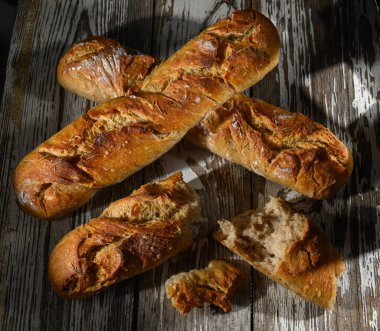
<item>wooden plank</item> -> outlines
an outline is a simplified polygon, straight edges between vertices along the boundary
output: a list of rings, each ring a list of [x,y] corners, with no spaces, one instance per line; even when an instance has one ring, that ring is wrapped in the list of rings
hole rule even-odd
[[[261,86],[256,86],[253,93],[287,109],[304,113],[326,126],[341,138],[352,150],[356,166],[350,184],[334,198],[327,200],[310,216],[323,227],[346,261],[347,271],[339,281],[336,313],[326,312],[310,304],[304,303],[279,286],[255,273],[253,296],[259,305],[253,305],[254,328],[285,329],[296,328],[300,330],[317,329],[378,329],[379,299],[379,213],[375,213],[379,208],[379,172],[375,169],[380,157],[379,106],[379,84],[373,79],[379,75],[379,38],[374,36],[374,31],[379,31],[379,14],[373,1],[358,2],[330,1],[315,2],[305,1],[269,2],[257,1],[258,8],[275,22],[280,32],[283,46],[280,63],[276,75],[277,86],[269,87],[266,79]],[[266,296],[255,291],[255,281],[267,289]],[[279,188],[267,182],[266,193],[276,194]]]
[[[1,277],[0,288],[0,325],[1,329],[7,329],[9,325],[9,319],[15,320],[21,318],[17,314],[7,319],[8,312],[12,307],[14,301],[20,302],[19,296],[13,292],[13,302],[8,302],[6,296],[11,279],[15,283],[19,281],[25,273],[11,273],[12,266],[9,257],[11,250],[15,250],[14,246],[11,241],[14,232],[18,231],[17,224],[11,222],[11,212],[9,206],[12,201],[12,197],[10,197],[10,168],[15,161],[12,158],[13,151],[18,148],[19,135],[15,131],[15,127],[19,128],[21,124],[21,111],[24,100],[25,93],[25,89],[28,79],[28,71],[30,64],[30,45],[33,34],[33,29],[29,23],[35,20],[38,3],[34,1],[27,3],[22,3],[18,8],[17,16],[11,46],[7,69],[7,77],[2,102],[0,117],[1,128],[0,133],[1,151],[2,153],[0,179],[0,197],[1,205],[6,208],[0,208],[1,222],[0,226],[1,242],[0,259],[1,265],[0,273]],[[21,64],[15,71],[11,66],[17,59]],[[23,17],[23,21],[28,24],[22,24],[21,17]]]
[[[41,329],[86,329],[93,330],[107,329],[115,325],[123,325],[130,330],[133,321],[134,279],[114,287],[108,291],[87,300],[73,301],[63,301],[53,294],[47,279],[47,260],[50,253],[60,238],[73,228],[95,216],[110,202],[128,194],[142,183],[142,174],[137,174],[124,183],[102,191],[91,202],[72,215],[59,221],[50,223],[34,219],[22,213],[16,205],[13,193],[9,188],[10,174],[20,160],[27,152],[75,118],[92,105],[87,101],[62,90],[57,84],[55,76],[56,66],[63,53],[72,43],[94,34],[125,38],[124,23],[134,18],[153,16],[148,5],[140,6],[134,2],[122,1],[84,2],[80,1],[67,1],[56,4],[49,1],[35,1],[30,5],[20,4],[15,33],[13,38],[10,62],[15,64],[16,71],[8,70],[6,92],[3,103],[4,116],[2,119],[3,127],[9,129],[2,137],[11,149],[6,158],[8,163],[3,165],[2,192],[7,192],[6,196],[2,197],[2,206],[9,206],[2,217],[2,265],[2,311],[1,322],[4,330]],[[151,28],[137,20],[134,27],[151,36]],[[137,37],[130,33],[129,37],[133,42]],[[24,12],[28,13],[25,26]]]

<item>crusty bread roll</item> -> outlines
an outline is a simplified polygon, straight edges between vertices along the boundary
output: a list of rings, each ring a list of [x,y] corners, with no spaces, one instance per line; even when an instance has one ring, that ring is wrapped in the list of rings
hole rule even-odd
[[[352,156],[346,146],[326,128],[303,115],[286,111],[257,99],[252,99],[241,94],[232,98],[215,111],[210,113],[184,137],[193,143],[205,148],[222,157],[239,164],[275,182],[290,188],[312,198],[319,199],[330,197],[340,189],[349,179],[353,166]],[[116,59],[140,57],[131,50],[125,48],[115,41],[99,37],[92,38],[74,45],[62,58],[58,67],[58,79],[62,85],[70,90],[93,100],[103,101],[105,99],[126,94],[131,85],[122,84],[123,88],[118,84],[120,76],[140,77],[151,68],[154,58],[139,67],[140,76],[133,66],[122,66],[121,63],[110,66],[104,63],[117,63]],[[87,78],[90,72],[93,80]],[[131,81],[136,84],[136,80]]]
[[[60,61],[57,68],[57,77],[60,84],[67,89],[89,99],[103,102],[117,97],[124,96],[130,87],[135,85],[143,80],[146,76],[155,66],[159,64],[159,61],[151,56],[138,54],[136,51],[124,47],[112,39],[101,37],[93,37],[73,45]]]
[[[172,147],[209,112],[216,109],[233,96],[257,82],[278,63],[279,49],[279,37],[276,29],[266,17],[253,10],[235,11],[231,18],[223,19],[200,34],[158,67],[141,83],[141,91],[133,95],[117,98],[92,109],[39,146],[22,160],[14,173],[13,182],[19,204],[25,211],[39,218],[55,218],[74,210],[91,198],[97,189],[119,182],[156,159]]]
[[[313,223],[305,216],[292,211],[283,200],[272,198],[262,210],[251,210],[234,217],[230,220],[222,220],[218,222],[220,227],[214,235],[216,240],[243,258],[255,268],[283,286],[293,291],[306,300],[328,309],[333,309],[336,301],[336,279],[345,269],[344,262],[319,227]]]
[[[205,302],[212,304],[219,307],[225,312],[231,312],[231,303],[233,292],[240,284],[242,277],[240,270],[227,262],[220,260],[214,260],[209,263],[207,267],[203,269],[197,269],[187,272],[183,272],[172,276],[166,281],[165,285],[167,297],[171,300],[174,307],[182,314],[187,314],[193,307],[203,307]]]
[[[178,173],[163,181],[144,185],[127,197],[112,203],[99,217],[77,228],[64,236],[54,249],[49,260],[48,272],[50,281],[57,294],[65,298],[76,298],[85,297],[105,289],[111,285],[146,271],[159,265],[171,257],[189,247],[193,239],[193,224],[200,219],[200,203],[198,194],[189,186],[182,181],[182,173]]]

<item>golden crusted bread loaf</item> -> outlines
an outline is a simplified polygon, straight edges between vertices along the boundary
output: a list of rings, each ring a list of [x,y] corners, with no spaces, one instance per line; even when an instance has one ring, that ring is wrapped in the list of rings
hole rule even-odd
[[[212,260],[205,269],[197,269],[187,272],[183,272],[172,276],[166,281],[165,285],[167,297],[171,300],[174,307],[182,314],[187,314],[193,307],[203,307],[204,303],[209,303],[219,307],[225,312],[231,312],[231,303],[233,292],[240,284],[242,277],[240,270],[227,262],[220,260]]]
[[[326,128],[301,114],[289,112],[259,100],[239,94],[228,101],[215,111],[210,113],[184,137],[193,143],[205,148],[222,157],[239,164],[275,182],[297,191],[311,198],[320,199],[330,197],[340,189],[349,179],[353,166],[352,156],[346,146]],[[113,65],[109,67],[103,63],[112,63],[119,53],[125,54],[124,57],[133,57],[134,51],[123,48],[118,42],[106,39],[108,47],[100,51],[93,45],[97,43],[99,48],[105,43],[103,37],[92,37],[91,39],[74,45],[61,59],[58,72],[58,78],[62,85],[92,100],[104,100],[105,94],[109,98],[126,94],[131,85],[124,84],[124,89],[120,89],[118,84],[109,84],[122,75],[136,77],[138,75],[132,66]],[[139,66],[141,76],[150,69],[155,60],[152,56],[151,61],[145,61],[146,67]],[[87,84],[92,82],[85,78],[89,72],[94,76],[93,87],[87,89]],[[72,76],[73,71],[80,77],[84,77],[82,81]],[[69,60],[75,55],[76,62]],[[103,92],[93,94],[94,90]],[[84,52],[91,49],[90,54]],[[86,95],[81,90],[88,91]]]
[[[85,114],[39,146],[21,161],[14,173],[13,182],[19,204],[25,211],[39,218],[55,218],[68,213],[83,204],[93,196],[97,189],[119,182],[155,160],[181,140],[188,130],[195,126],[208,112],[216,109],[234,95],[257,82],[278,63],[279,49],[279,37],[276,29],[266,17],[253,10],[235,11],[231,18],[223,19],[200,34],[158,67],[141,83],[141,90],[135,94],[114,99],[90,110]]]
[[[112,203],[100,216],[77,228],[64,236],[54,249],[49,260],[48,272],[50,281],[55,292],[63,298],[76,298],[85,297],[105,289],[111,285],[146,271],[159,265],[190,246],[193,239],[193,224],[200,219],[200,203],[198,194],[182,180],[182,174],[178,173],[165,180],[155,183],[146,184],[127,197]]]
[[[336,279],[345,269],[344,262],[319,227],[313,223],[304,215],[293,212],[283,200],[272,198],[262,210],[251,210],[234,217],[230,220],[222,220],[218,222],[220,227],[214,235],[215,239],[251,264],[255,268],[283,286],[293,291],[304,299],[328,309],[333,309],[336,301]]]
[[[328,198],[339,190],[349,179],[353,168],[353,161],[352,156],[348,149],[331,131],[302,114],[289,112],[260,100],[250,98],[241,94],[232,98],[214,112],[210,112],[200,123],[187,134],[186,138],[193,143],[205,148],[222,157],[241,165],[258,174],[301,193],[311,198],[320,199]]]

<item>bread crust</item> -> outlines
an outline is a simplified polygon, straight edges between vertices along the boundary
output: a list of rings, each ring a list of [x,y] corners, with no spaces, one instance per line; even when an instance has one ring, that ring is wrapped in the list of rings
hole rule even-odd
[[[344,272],[345,268],[343,260],[331,244],[326,236],[317,225],[310,221],[306,216],[293,212],[282,199],[271,198],[270,202],[261,210],[251,210],[234,217],[230,221],[222,220],[218,222],[220,227],[214,234],[215,239],[241,257],[256,269],[281,285],[291,290],[304,299],[328,309],[334,309],[336,298],[336,278]]]
[[[183,272],[172,276],[165,282],[165,286],[167,297],[171,300],[174,307],[182,314],[186,314],[194,307],[202,308],[205,302],[215,305],[220,308],[226,313],[231,311],[231,304],[233,292],[240,284],[242,278],[242,274],[239,269],[224,261],[220,260],[212,260],[206,268],[192,270],[188,272]]]
[[[114,202],[97,218],[75,229],[62,238],[53,251],[49,260],[48,273],[51,284],[56,293],[64,298],[80,298],[88,296],[103,290],[111,285],[158,266],[168,259],[189,247],[193,239],[193,224],[200,219],[200,203],[198,194],[189,186],[183,182],[181,173],[177,173],[164,181],[146,184],[126,198]]]
[[[250,86],[259,80],[278,63],[279,43],[277,30],[266,17],[253,10],[244,10],[233,13],[231,18],[224,19],[209,28],[189,42],[184,47],[155,69],[141,84],[140,92],[108,101],[92,109],[39,146],[21,161],[14,174],[13,183],[19,203],[23,209],[37,217],[50,219],[66,214],[87,201],[94,194],[94,190],[119,182],[158,158],[183,138],[187,131],[196,125],[207,112],[214,110],[234,95]],[[44,179],[45,174],[48,178],[55,177],[45,169],[42,174],[40,157],[51,156],[80,172],[87,180],[72,180],[69,185],[60,184]],[[66,205],[55,203],[56,189],[68,201]],[[244,76],[237,66],[238,63],[244,64]],[[50,172],[54,173],[53,165]]]
[[[353,168],[353,159],[348,149],[331,131],[302,114],[289,112],[260,100],[249,98],[240,94],[233,97],[217,110],[206,115],[198,125],[189,131],[185,138],[195,144],[209,150],[218,155],[242,166],[277,183],[290,188],[312,198],[321,199],[330,197],[338,191],[349,179]],[[81,54],[75,50],[79,47],[86,47],[87,41],[75,45],[60,61],[64,63],[70,62],[65,59],[71,54]],[[81,81],[71,80],[69,75],[65,74],[66,82],[70,83],[70,90],[74,91],[81,86]],[[91,57],[103,59],[104,55],[94,50]],[[126,85],[124,90],[113,91],[122,95],[127,94],[130,87]],[[96,100],[101,96],[86,95],[89,99]],[[117,42],[108,39],[108,42],[122,48]],[[79,59],[75,64],[80,67],[84,61]],[[90,44],[95,43],[98,37],[92,37]],[[99,78],[97,82],[108,82]],[[105,56],[111,56],[112,50]],[[130,70],[127,66],[125,74]],[[115,72],[115,77],[121,73]],[[104,91],[108,89],[106,84]],[[95,72],[96,67],[91,71]],[[103,88],[96,83],[98,87]]]

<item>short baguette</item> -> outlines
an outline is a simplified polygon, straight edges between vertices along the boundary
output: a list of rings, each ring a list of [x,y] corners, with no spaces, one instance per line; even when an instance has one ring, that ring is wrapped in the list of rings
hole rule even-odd
[[[253,10],[235,11],[230,18],[224,19],[209,28],[189,42],[180,50],[154,70],[141,84],[141,90],[136,94],[115,99],[92,109],[39,146],[22,160],[14,173],[13,182],[19,205],[27,212],[37,217],[51,219],[69,213],[90,199],[97,189],[119,182],[155,160],[181,140],[188,130],[195,126],[209,111],[213,111],[233,96],[257,82],[278,63],[279,49],[279,37],[276,29],[266,17]]]
[[[241,94],[232,98],[215,111],[206,115],[201,122],[186,135],[185,139],[207,149],[220,156],[245,167],[275,182],[297,191],[309,197],[319,199],[328,198],[338,191],[349,179],[353,166],[352,156],[346,146],[326,128],[301,114],[292,113],[256,99],[251,99]],[[143,65],[139,67],[140,75],[138,75],[132,66],[106,65],[120,54],[124,54],[122,58],[140,56],[131,50],[123,48],[119,43],[100,37],[93,37],[89,40],[81,42],[73,46],[61,59],[58,68],[58,79],[62,85],[90,99],[99,101],[119,95],[127,94],[131,85],[124,84],[122,90],[117,83],[110,85],[109,80],[118,82],[120,76],[130,77],[141,77],[155,61],[153,57]],[[87,86],[89,72],[93,75],[93,89]],[[93,94],[94,90],[103,92]],[[84,95],[81,91],[88,91]],[[118,87],[112,90],[112,86]]]
[[[191,245],[193,238],[193,224],[200,219],[200,203],[198,194],[182,180],[182,173],[178,173],[163,181],[144,185],[127,197],[112,203],[99,217],[75,229],[62,238],[53,251],[49,260],[48,272],[50,281],[56,293],[65,298],[78,298],[85,297],[103,290],[109,286],[155,267],[187,248]]]
[[[57,68],[57,77],[60,84],[67,89],[89,99],[102,102],[125,95],[130,87],[142,82],[145,77],[155,66],[159,64],[159,61],[152,57],[147,55],[142,55],[131,49],[125,48],[114,40],[102,37],[92,37],[72,46],[60,61]]]
[[[336,279],[345,269],[344,262],[319,227],[313,223],[304,215],[293,212],[283,200],[272,198],[262,210],[251,210],[234,217],[230,220],[222,220],[218,222],[220,227],[214,235],[215,239],[251,264],[256,269],[283,286],[293,291],[306,300],[328,309],[334,309],[336,297]]]

